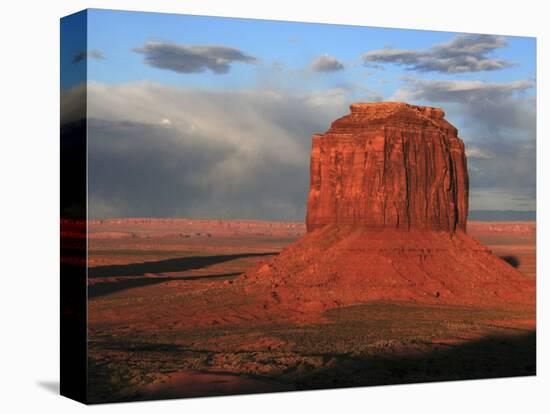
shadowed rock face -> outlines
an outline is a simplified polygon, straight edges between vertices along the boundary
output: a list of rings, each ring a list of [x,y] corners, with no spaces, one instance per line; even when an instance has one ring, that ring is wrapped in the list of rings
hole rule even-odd
[[[456,229],[465,231],[468,207],[468,178],[464,145],[457,135],[457,129],[444,119],[444,110],[395,102],[350,105],[351,113],[335,121],[326,133],[313,135],[310,171],[311,177],[306,220],[308,232],[329,224],[354,225],[377,228],[422,229],[441,230],[453,233]]]

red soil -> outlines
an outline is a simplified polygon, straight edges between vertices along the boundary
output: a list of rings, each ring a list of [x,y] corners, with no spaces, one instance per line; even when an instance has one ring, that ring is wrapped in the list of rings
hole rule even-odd
[[[501,259],[493,255],[490,250],[462,232],[451,233],[430,231],[403,231],[387,229],[376,231],[370,229],[338,226],[331,225],[310,233],[294,244],[284,249],[282,253],[271,261],[248,273],[243,278],[250,283],[249,290],[253,291],[262,286],[269,290],[272,301],[286,307],[319,312],[328,308],[379,300],[408,301],[430,303],[491,306],[510,302],[533,303],[535,298],[535,285],[533,279],[529,278]]]

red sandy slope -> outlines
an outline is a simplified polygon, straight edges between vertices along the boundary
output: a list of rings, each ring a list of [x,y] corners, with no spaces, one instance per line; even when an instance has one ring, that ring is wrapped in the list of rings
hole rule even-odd
[[[279,256],[242,277],[249,282],[249,292],[256,291],[260,286],[268,291],[272,301],[283,307],[314,311],[376,300],[409,301],[431,303],[491,306],[510,302],[535,303],[535,282],[493,254],[477,241],[460,231],[453,234],[445,232],[425,231],[378,230],[330,225],[309,233],[295,243],[285,248]]]

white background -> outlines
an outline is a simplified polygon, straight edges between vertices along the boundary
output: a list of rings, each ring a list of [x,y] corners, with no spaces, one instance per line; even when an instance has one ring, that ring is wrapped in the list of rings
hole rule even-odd
[[[276,0],[268,1],[220,0],[174,1],[119,0],[103,1],[57,0],[43,1],[13,0],[3,2],[0,18],[0,186],[0,322],[0,410],[5,413],[43,411],[61,413],[91,409],[97,412],[220,412],[359,412],[516,413],[550,412],[549,356],[550,350],[546,324],[548,320],[546,279],[548,267],[547,241],[550,234],[543,212],[548,208],[548,198],[541,186],[549,171],[541,161],[550,156],[545,136],[548,131],[548,95],[550,27],[544,1],[442,1],[407,0],[401,1],[320,1]],[[326,391],[104,405],[88,408],[57,395],[59,352],[59,325],[58,321],[59,285],[58,265],[59,145],[58,121],[59,117],[59,18],[87,7],[169,12],[407,28],[538,36],[538,42],[538,209],[538,377],[532,378],[486,380]]]

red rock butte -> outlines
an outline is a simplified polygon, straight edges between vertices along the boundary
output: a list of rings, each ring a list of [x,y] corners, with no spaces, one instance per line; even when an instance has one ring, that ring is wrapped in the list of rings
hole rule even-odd
[[[351,113],[333,122],[326,134],[313,134],[310,170],[311,179],[307,205],[307,233],[301,239],[285,248],[278,256],[248,272],[241,279],[250,295],[264,291],[267,299],[262,309],[267,312],[274,306],[298,313],[319,312],[332,307],[345,306],[377,300],[484,306],[514,302],[535,304],[535,281],[496,256],[487,248],[466,234],[468,203],[468,177],[464,143],[458,138],[457,129],[444,119],[444,110],[395,102],[351,104]]]
[[[351,104],[351,113],[335,121],[326,133],[313,135],[310,170],[311,178],[308,200],[306,224],[309,231],[331,224],[347,224],[374,227],[429,229],[454,232],[457,228],[465,231],[468,206],[468,178],[464,145],[457,135],[457,129],[444,119],[444,113],[441,109],[398,103]]]

